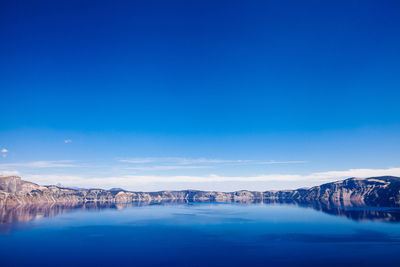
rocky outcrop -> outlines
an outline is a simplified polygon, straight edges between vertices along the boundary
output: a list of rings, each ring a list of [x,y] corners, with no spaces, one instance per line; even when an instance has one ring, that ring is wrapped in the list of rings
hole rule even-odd
[[[400,205],[400,177],[394,177],[386,176],[384,177],[375,177],[363,179],[353,178],[325,184],[311,188],[307,190],[297,190],[298,196],[292,196],[304,201],[309,201],[318,200],[326,203],[330,202],[338,205],[351,206],[363,205],[380,206],[396,206]]]
[[[175,191],[145,192],[132,192],[116,188],[111,190],[95,189],[72,189],[53,186],[42,186],[21,180],[21,178],[16,176],[0,176],[0,205],[36,204],[41,203],[79,203],[96,202],[125,203],[136,202],[173,201],[177,200],[182,201],[203,202],[207,201],[212,202],[247,202],[288,201],[309,202],[318,201],[322,203],[329,203],[336,205],[352,206],[357,205],[386,206],[400,206],[400,178],[396,177],[376,177],[363,179],[355,178],[351,178],[344,180],[325,184],[306,189],[257,192],[244,190],[233,192],[212,192],[191,190]]]

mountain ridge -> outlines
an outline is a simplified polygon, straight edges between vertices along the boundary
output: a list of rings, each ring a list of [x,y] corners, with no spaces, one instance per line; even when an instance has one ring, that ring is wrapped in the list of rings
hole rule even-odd
[[[109,190],[93,188],[91,189],[76,189],[51,185],[43,186],[30,182],[22,180],[19,176],[0,176],[0,205],[17,205],[41,203],[74,203],[97,202],[127,203],[132,202],[144,202],[174,200],[180,200],[192,202],[243,202],[250,201],[293,200],[309,202],[314,201],[320,201],[336,205],[353,206],[362,205],[383,206],[400,206],[400,177],[389,176],[385,176],[365,178],[358,178],[354,177],[323,184],[309,188],[301,188],[292,190],[254,191],[243,190],[231,192],[227,192],[192,190],[187,190],[171,191],[167,190],[154,192],[139,192],[129,191],[119,188],[114,188]]]

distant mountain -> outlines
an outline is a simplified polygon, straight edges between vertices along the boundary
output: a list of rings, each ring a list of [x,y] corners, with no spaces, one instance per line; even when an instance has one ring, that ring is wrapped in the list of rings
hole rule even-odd
[[[111,191],[118,191],[116,192],[123,191],[127,191],[121,188],[112,188],[108,190]]]
[[[375,177],[362,179],[358,178],[352,178],[325,184],[307,189],[272,191],[258,192],[245,190],[233,192],[198,191],[194,190],[170,191],[148,192],[134,192],[128,191],[118,188],[114,188],[110,190],[96,189],[74,189],[55,186],[41,186],[30,182],[24,181],[19,176],[0,176],[0,205],[8,205],[42,203],[74,203],[97,202],[125,203],[134,202],[170,201],[209,202],[276,202],[295,201],[301,203],[311,203],[315,201],[341,206],[400,206],[400,178],[387,176],[381,177]]]

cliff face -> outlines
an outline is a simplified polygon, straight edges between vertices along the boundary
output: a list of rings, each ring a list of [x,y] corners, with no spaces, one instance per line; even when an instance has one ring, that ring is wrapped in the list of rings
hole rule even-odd
[[[324,184],[320,186],[314,187],[308,190],[301,192],[302,196],[300,199],[307,201],[318,200],[326,202],[339,203],[346,205],[390,205],[388,206],[396,205],[400,205],[400,177],[391,177],[387,176],[385,177],[377,177],[362,179],[352,178],[331,183]]]
[[[0,205],[10,205],[44,203],[74,203],[97,202],[127,203],[132,202],[145,202],[174,200],[200,202],[208,201],[215,202],[250,202],[257,201],[261,202],[276,201],[289,201],[308,202],[319,201],[323,203],[331,203],[335,205],[354,206],[360,205],[383,206],[400,206],[400,178],[396,177],[378,177],[362,179],[352,178],[340,181],[325,184],[307,189],[303,189],[279,191],[254,192],[250,191],[222,192],[211,192],[190,190],[178,191],[142,192],[131,192],[120,189],[107,190],[99,189],[90,189],[78,190],[65,188],[61,188],[56,186],[40,186],[36,184],[24,181],[20,177],[14,176],[0,176]]]

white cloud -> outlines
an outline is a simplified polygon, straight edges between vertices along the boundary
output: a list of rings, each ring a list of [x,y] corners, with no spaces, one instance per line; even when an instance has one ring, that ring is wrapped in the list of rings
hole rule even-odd
[[[144,191],[188,189],[231,191],[244,189],[260,191],[279,189],[292,189],[307,186],[313,186],[328,182],[342,179],[352,177],[364,178],[368,177],[389,175],[394,176],[400,176],[400,168],[390,168],[388,169],[353,169],[342,171],[337,171],[317,172],[306,175],[294,174],[270,174],[254,176],[222,176],[218,175],[196,176],[167,176],[145,175],[131,175],[100,177],[90,177],[66,175],[25,175],[23,179],[41,184],[53,184],[60,183],[67,186],[73,186],[91,188],[102,188],[121,187],[129,190]]]
[[[250,160],[232,160],[216,159],[198,158],[199,159],[182,158],[178,158],[178,162],[181,164],[202,164],[206,163],[217,164],[223,164],[242,163],[246,163],[253,162]]]
[[[24,168],[45,168],[66,167],[76,167],[79,165],[73,164],[73,161],[69,160],[60,160],[58,161],[38,161],[28,162],[8,163],[0,164],[0,168],[6,169],[9,168],[21,167]]]
[[[197,169],[214,168],[211,166],[191,166],[173,165],[159,165],[155,166],[145,166],[131,167],[127,167],[123,169],[131,170],[148,171],[157,171],[170,170],[189,169]]]
[[[73,141],[70,139],[66,139],[65,138],[64,143],[68,144],[66,143],[71,143]]]
[[[132,159],[121,159],[118,161],[125,163],[139,164],[144,163],[151,163],[156,161],[155,158],[134,158]]]
[[[21,174],[17,171],[16,171],[0,170],[0,175],[7,176],[17,176]]]
[[[277,164],[299,164],[308,163],[305,161],[275,161],[271,160],[273,161],[254,161],[254,164],[268,165]]]
[[[313,173],[315,174],[313,174],[309,176],[316,179],[325,177],[328,178],[336,178],[340,179],[350,177],[357,177],[362,178],[378,176],[399,176],[400,178],[400,168],[390,168],[386,169],[351,169],[344,171],[332,171]]]
[[[7,153],[9,151],[5,148],[4,148],[0,151],[3,153]]]
[[[172,163],[182,165],[208,164],[222,164],[231,165],[260,164],[264,165],[281,164],[295,164],[306,163],[306,161],[278,161],[272,160],[268,161],[258,160],[240,160],[242,159],[236,160],[217,159],[201,158],[194,158],[196,159],[191,158],[171,157],[150,157],[146,158],[139,158],[125,159],[121,159],[118,161],[125,163],[137,164],[150,163]]]

